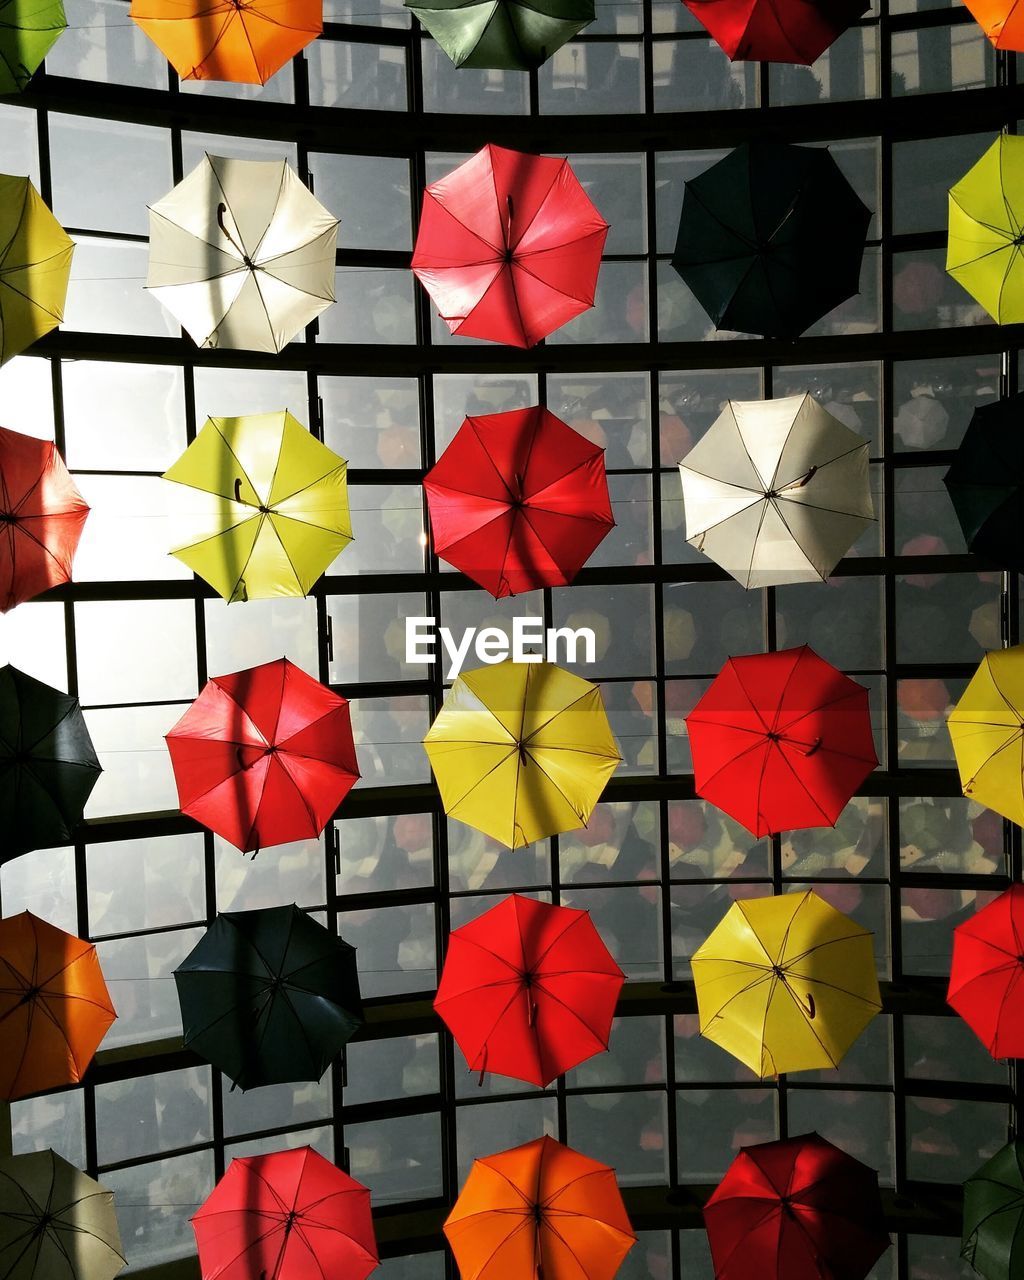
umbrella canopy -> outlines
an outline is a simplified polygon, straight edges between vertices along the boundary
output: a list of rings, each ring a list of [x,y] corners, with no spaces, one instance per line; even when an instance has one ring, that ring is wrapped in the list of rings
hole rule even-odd
[[[944,481],[970,551],[1014,571],[1024,572],[1024,525],[1020,514],[1024,504],[1024,437],[1020,429],[1021,414],[1024,410],[1024,394],[1017,395],[976,409]]]
[[[891,1243],[885,1228],[877,1173],[816,1133],[741,1148],[703,1210],[717,1280],[820,1280],[824,1277],[863,1280]]]
[[[188,710],[166,736],[182,811],[247,853],[271,845],[318,837],[359,776],[347,700],[332,692],[283,657],[263,665],[211,679]]]
[[[874,518],[868,475],[869,442],[839,422],[808,393],[774,400],[729,401],[713,425],[680,464],[687,542],[724,568],[747,589],[824,579]]]
[[[784,830],[833,825],[859,785],[877,764],[868,705],[869,691],[826,662],[807,646],[772,653],[730,658],[687,718],[697,793],[740,822],[758,838]]]
[[[718,328],[780,338],[794,338],[859,290],[861,262],[871,214],[854,191],[827,150],[760,140],[741,145],[685,186],[680,224],[672,264]]]
[[[519,0],[406,0],[406,7],[411,10],[456,66],[484,69],[529,70],[540,67],[557,49],[595,20],[594,0],[540,0],[536,3],[524,3]]]
[[[446,813],[514,848],[585,825],[605,786],[621,760],[597,686],[550,663],[515,663],[510,660],[458,676],[424,741]]]
[[[67,26],[62,0],[0,0],[0,94],[10,94],[23,90],[48,53]]]
[[[363,1022],[355,950],[294,905],[220,914],[174,973],[181,1008],[184,1046],[194,1050],[242,1088],[289,1082],[318,1081]]]
[[[425,191],[412,268],[452,333],[528,348],[594,305],[598,271],[609,226],[594,207],[565,159],[529,155],[490,144]]]
[[[111,1192],[49,1149],[0,1160],[0,1274],[7,1280],[112,1280],[126,1266]]]
[[[33,849],[69,844],[101,770],[77,697],[69,696],[8,665],[0,669],[0,826],[4,833],[0,864]]]
[[[732,61],[755,61],[811,65],[853,23],[870,7],[866,0],[779,0],[684,0],[685,5],[707,30]]]
[[[1020,982],[1024,969],[1024,885],[1014,884],[986,907],[957,926],[953,936],[953,949],[947,1000],[981,1040],[993,1058],[1024,1058],[1024,985]]]
[[[948,728],[965,795],[1020,825],[1024,825],[1024,774],[1022,770],[1022,743],[1024,739],[1024,644],[987,653],[948,719]]]
[[[0,365],[30,347],[35,341],[59,325],[63,317],[74,245],[27,177],[0,175]]]
[[[512,895],[468,924],[452,932],[434,1006],[457,1041],[472,1071],[488,1071],[544,1087],[573,1067],[607,1048],[612,1018],[624,978],[586,912]]]
[[[116,1015],[94,946],[25,911],[0,921],[0,1033],[6,1050],[0,1060],[0,1098],[7,1102],[30,1094],[79,1082]]]
[[[70,476],[54,443],[0,428],[0,612],[4,612],[71,578],[72,562],[89,509]]]
[[[870,932],[811,891],[736,901],[692,958],[701,1032],[762,1077],[837,1066],[867,1024],[882,1009]]]
[[[1024,137],[1001,135],[974,165],[949,191],[949,229],[946,270],[999,324],[1024,322]]]
[[[1016,0],[965,0],[965,4],[990,41],[997,49],[1020,52],[1024,50],[1024,14],[1019,10]]]
[[[1019,1274],[1024,1252],[1024,1141],[1016,1140],[1004,1146],[964,1183],[964,1210],[961,1255],[984,1280],[1011,1280]]]
[[[569,584],[614,524],[605,471],[604,452],[541,406],[467,419],[424,481],[435,550],[442,559],[463,572],[498,599],[538,588]]]
[[[150,208],[150,244],[147,288],[162,302],[201,348],[236,348],[276,353],[333,302],[338,221],[316,200],[287,162],[242,160],[207,155],[170,193]]]
[[[203,1280],[322,1280],[326,1276],[362,1280],[379,1264],[368,1190],[308,1146],[264,1155],[234,1159],[201,1208],[192,1218]]]
[[[165,474],[164,478],[209,496],[201,509],[189,510],[189,539],[172,552],[230,602],[285,596],[303,596],[352,539],[346,461],[315,439],[288,411],[231,418],[210,418],[185,452]]]
[[[443,1229],[458,1265],[462,1280],[498,1280],[534,1276],[549,1280],[612,1280],[636,1238],[623,1205],[614,1170],[545,1136],[515,1148],[476,1160]]]
[[[211,80],[262,85],[323,31],[323,0],[247,0],[244,4],[231,0],[132,0],[129,15],[168,59],[182,80]]]

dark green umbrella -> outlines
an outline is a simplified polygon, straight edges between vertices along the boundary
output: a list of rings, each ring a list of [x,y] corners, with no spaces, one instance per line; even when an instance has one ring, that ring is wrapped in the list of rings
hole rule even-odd
[[[0,94],[9,94],[24,89],[52,46],[67,27],[62,0],[0,0]]]
[[[77,699],[65,694],[8,665],[0,670],[0,863],[34,849],[70,843],[101,769]]]
[[[861,262],[871,214],[853,190],[826,149],[764,141],[745,143],[685,185],[681,218],[672,264],[718,328],[792,339],[858,291]]]
[[[964,1212],[961,1254],[984,1280],[1010,1280],[1023,1274],[1024,1260],[1024,1142],[1017,1140],[1006,1145],[966,1181],[964,1189]]]
[[[295,905],[220,914],[174,974],[181,1008],[185,1043],[244,1089],[269,1084],[318,1080],[363,1022],[354,948],[335,936]]]
[[[1018,395],[976,409],[963,439],[944,480],[970,551],[1008,569],[1024,573],[1024,395]]]
[[[560,47],[595,19],[595,0],[423,0],[406,0],[406,7],[412,10],[456,66],[483,69],[527,70],[539,67]]]

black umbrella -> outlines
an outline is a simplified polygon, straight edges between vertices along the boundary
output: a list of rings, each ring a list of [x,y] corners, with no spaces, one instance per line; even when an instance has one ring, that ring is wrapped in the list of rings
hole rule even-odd
[[[70,842],[101,769],[77,699],[49,686],[8,665],[0,670],[0,863],[37,848],[57,846]]]
[[[1024,393],[976,409],[964,437],[944,480],[970,551],[1008,569],[1024,573],[1024,400]]]
[[[363,1022],[354,948],[293,905],[220,914],[174,974],[181,1008],[185,1043],[244,1089],[268,1084],[318,1080]]]
[[[766,141],[743,144],[686,185],[673,265],[718,328],[772,337],[793,338],[859,290],[860,267],[871,214],[854,191],[827,150]]]

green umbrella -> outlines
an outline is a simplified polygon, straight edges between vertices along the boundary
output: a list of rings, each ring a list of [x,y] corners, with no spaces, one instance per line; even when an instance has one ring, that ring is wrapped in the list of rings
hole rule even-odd
[[[539,67],[558,49],[595,19],[595,0],[458,0],[406,0],[406,7],[412,10],[456,66],[483,69],[528,70]]]
[[[111,1192],[48,1149],[0,1160],[0,1275],[6,1280],[111,1280],[126,1266]]]
[[[1021,1275],[1024,1262],[1024,1141],[1017,1140],[1006,1145],[966,1181],[964,1189],[964,1216],[961,1254],[984,1280],[1008,1280]]]
[[[174,974],[181,1008],[185,1044],[213,1064],[242,1089],[277,1083],[317,1081],[363,1022],[354,948],[331,933],[295,905],[220,914]]]
[[[37,848],[69,844],[101,769],[77,699],[47,685],[8,665],[0,669],[0,830],[4,832],[0,850],[0,863]]]
[[[23,90],[47,54],[67,26],[62,0],[0,0],[0,94],[9,94]]]

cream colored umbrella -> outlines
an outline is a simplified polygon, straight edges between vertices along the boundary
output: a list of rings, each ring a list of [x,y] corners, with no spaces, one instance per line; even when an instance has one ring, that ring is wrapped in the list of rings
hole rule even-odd
[[[711,558],[748,589],[824,579],[875,516],[868,481],[868,442],[834,418],[809,393],[772,400],[729,402],[703,438],[680,463],[687,541]]]
[[[199,346],[237,348],[277,353],[334,300],[334,277],[338,222],[314,197],[286,162],[241,160],[209,155],[168,194],[150,208],[150,252],[147,288],[165,305]]]

